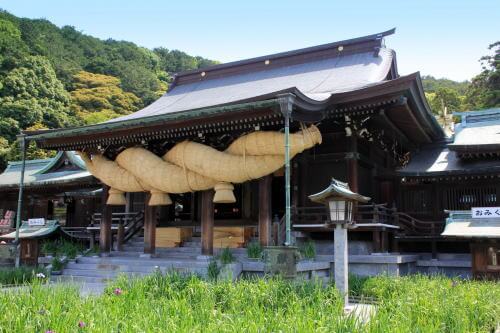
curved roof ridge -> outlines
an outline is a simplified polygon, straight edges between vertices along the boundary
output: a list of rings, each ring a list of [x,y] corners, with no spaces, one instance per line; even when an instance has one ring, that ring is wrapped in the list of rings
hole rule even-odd
[[[274,60],[274,59],[306,54],[334,48],[341,46],[346,46],[368,41],[380,41],[380,47],[382,47],[382,39],[387,36],[391,35],[395,33],[396,28],[391,29],[378,33],[360,37],[354,38],[308,47],[261,56],[245,59],[219,64],[204,67],[175,73],[175,76],[180,77],[182,76],[222,69],[260,62],[267,60]]]

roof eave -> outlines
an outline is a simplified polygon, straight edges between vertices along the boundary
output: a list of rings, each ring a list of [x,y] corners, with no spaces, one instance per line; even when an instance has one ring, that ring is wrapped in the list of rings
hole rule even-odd
[[[97,134],[118,129],[129,129],[165,123],[174,120],[187,120],[199,118],[208,114],[225,113],[244,110],[251,108],[259,108],[272,107],[278,105],[277,99],[267,99],[269,100],[254,101],[237,104],[213,106],[208,108],[196,109],[191,110],[146,117],[136,119],[132,119],[114,122],[109,122],[79,127],[52,130],[38,131],[23,131],[27,140],[34,141],[39,141],[48,140],[56,138],[76,138],[80,135]]]

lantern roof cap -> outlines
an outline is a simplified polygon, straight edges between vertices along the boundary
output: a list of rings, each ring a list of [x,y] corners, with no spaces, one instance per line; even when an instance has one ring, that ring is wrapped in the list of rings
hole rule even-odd
[[[319,193],[313,194],[308,196],[311,201],[326,204],[332,198],[343,198],[351,200],[365,203],[371,200],[371,198],[359,194],[351,191],[348,183],[339,181],[333,178],[332,179],[330,185],[325,189]]]

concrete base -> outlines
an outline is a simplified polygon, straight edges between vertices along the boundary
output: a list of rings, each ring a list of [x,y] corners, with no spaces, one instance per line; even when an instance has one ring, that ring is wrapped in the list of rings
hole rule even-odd
[[[444,275],[449,277],[472,278],[472,274],[471,263],[470,259],[466,260],[455,259],[447,260],[432,259],[428,260],[417,260],[415,272],[423,274],[432,275]]]
[[[240,276],[242,272],[243,265],[241,263],[237,262],[236,263],[226,264],[227,265],[222,265],[219,275],[219,279],[225,280],[229,280],[233,281],[237,280]]]
[[[371,241],[349,240],[348,243],[348,253],[352,255],[367,255],[373,253],[373,245]],[[318,255],[328,255],[334,253],[334,242],[330,240],[315,240],[314,243],[315,243],[316,251]]]

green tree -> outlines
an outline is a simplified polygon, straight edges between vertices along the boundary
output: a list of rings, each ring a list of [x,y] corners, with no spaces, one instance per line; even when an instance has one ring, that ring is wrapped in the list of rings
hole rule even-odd
[[[493,51],[492,55],[483,56],[480,60],[482,64],[483,70],[480,74],[473,78],[466,95],[466,104],[469,110],[476,110],[500,106],[500,41],[499,41],[489,45],[489,50]]]
[[[72,104],[71,105],[72,110],[87,124],[92,124],[105,121],[112,118],[122,115],[129,114],[139,109],[142,105],[142,100],[132,93],[123,91],[120,87],[120,80],[116,77],[105,75],[92,73],[84,71],[81,71],[73,76],[74,84],[74,89],[71,93]]]
[[[20,131],[19,122],[12,118],[8,117],[4,118],[0,118],[0,136],[10,142],[15,140],[17,135]]]
[[[17,59],[25,55],[27,51],[27,48],[21,38],[21,33],[18,27],[14,23],[4,19],[0,18],[0,71],[8,70],[14,67]]]
[[[444,78],[437,79],[430,75],[422,75],[422,81],[424,90],[428,93],[432,93],[436,92],[440,88],[449,88],[456,91],[461,96],[465,94],[470,83],[469,81],[465,81],[459,82]]]
[[[457,91],[451,88],[442,87],[438,87],[435,92],[429,93],[425,93],[432,111],[436,115],[443,115],[444,109],[446,108],[448,113],[456,111],[462,111],[463,107],[462,102],[462,98]]]
[[[29,56],[21,63],[21,67],[13,68],[2,80],[2,87],[0,91],[0,117],[5,118],[11,118],[18,121],[20,127],[25,128],[33,125],[38,122],[41,122],[49,128],[62,127],[71,124],[69,113],[69,105],[70,99],[62,84],[57,78],[51,65],[44,57],[38,56]]]
[[[7,159],[14,159],[20,157],[14,137],[23,129],[32,128],[54,128],[101,122],[125,114],[133,112],[157,99],[165,92],[171,79],[171,73],[213,64],[213,61],[199,57],[193,57],[181,51],[164,49],[149,50],[127,41],[103,40],[84,34],[71,26],[58,27],[45,19],[20,18],[0,9],[0,169],[4,167]],[[27,157],[42,158],[48,154],[31,146]]]

